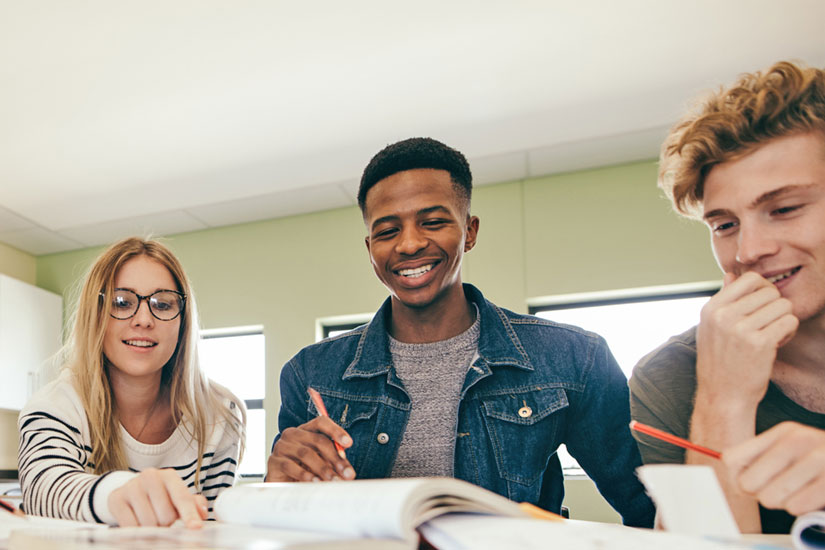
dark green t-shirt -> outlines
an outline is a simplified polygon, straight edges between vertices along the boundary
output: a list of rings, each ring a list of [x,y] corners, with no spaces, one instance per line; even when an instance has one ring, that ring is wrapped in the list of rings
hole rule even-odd
[[[689,438],[690,422],[696,385],[696,326],[670,339],[663,345],[641,359],[635,367],[630,382],[631,417],[636,420],[684,438]],[[790,399],[774,384],[770,383],[765,396],[757,407],[756,432],[760,433],[781,422],[793,421],[825,430],[825,415],[809,411]],[[634,432],[644,463],[684,463],[685,449]],[[794,517],[781,510],[771,510],[759,506],[763,533],[789,533]]]

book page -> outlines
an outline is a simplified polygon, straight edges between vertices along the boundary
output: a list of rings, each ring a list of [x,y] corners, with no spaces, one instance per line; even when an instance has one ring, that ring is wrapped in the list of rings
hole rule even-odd
[[[182,526],[115,528],[99,530],[79,529],[68,531],[15,531],[11,537],[9,550],[50,550],[54,548],[65,548],[73,550],[157,550],[161,549],[248,550],[393,550],[412,550],[412,546],[400,540],[350,538],[302,531],[259,528],[241,525],[218,524],[210,522],[201,529],[187,529]]]
[[[308,483],[268,483],[243,485],[226,490],[218,498],[215,505],[216,517],[222,522],[333,533],[349,536],[374,537],[393,537],[410,541],[416,540],[415,527],[430,518],[453,511],[468,511],[511,516],[524,516],[517,504],[501,496],[466,482],[450,478],[406,478]]]
[[[736,541],[726,542],[654,530],[626,527],[615,524],[571,520],[561,521],[482,516],[470,514],[456,514],[439,517],[424,524],[419,529],[426,540],[440,550],[500,550],[506,548],[516,548],[520,550],[545,550],[549,549],[584,550],[722,550],[742,549],[777,550],[788,547],[759,542],[751,544]]]
[[[712,468],[708,466],[675,464],[651,464],[637,468],[638,475],[657,507],[657,512],[666,530],[686,534],[712,536],[735,539],[740,537],[739,530],[720,485]]]
[[[108,526],[98,524],[59,519],[28,515],[24,517],[17,516],[10,513],[4,512],[0,514],[0,548],[4,542],[9,540],[12,532],[16,530],[59,531],[78,529],[92,529],[107,528]]]
[[[252,484],[234,487],[221,493],[215,505],[216,518],[221,522],[331,533],[347,536],[410,539],[413,533],[405,529],[402,514],[406,500],[417,485],[415,481],[398,480],[394,483],[379,483],[387,480],[337,481],[311,483],[278,483]]]

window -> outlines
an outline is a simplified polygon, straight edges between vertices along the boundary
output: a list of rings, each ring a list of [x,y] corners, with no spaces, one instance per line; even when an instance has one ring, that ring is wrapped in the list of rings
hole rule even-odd
[[[374,313],[367,313],[363,314],[355,314],[323,318],[316,320],[316,342],[328,337],[333,337],[358,327],[371,321]]]
[[[601,293],[591,293],[543,299],[544,305],[530,305],[530,314],[558,322],[575,325],[603,336],[624,373],[629,378],[633,368],[639,359],[663,343],[670,337],[685,331],[699,322],[699,312],[710,296],[720,289],[719,283],[711,282],[688,285],[677,285]]]
[[[247,428],[245,454],[238,468],[238,477],[262,477],[266,471],[266,460],[269,453],[266,439],[264,402],[265,386],[265,342],[262,326],[222,329],[202,330],[199,348],[201,367],[208,377],[232,391],[238,398],[244,400],[247,408]]]
[[[361,323],[344,323],[346,324],[330,325],[324,325],[323,330],[323,338],[333,337],[351,330],[361,325]]]
[[[574,325],[599,334],[604,337],[623,372],[629,379],[633,368],[640,359],[672,336],[681,333],[698,323],[700,310],[707,301],[720,287],[718,281],[686,285],[679,285],[603,293],[591,293],[536,300],[530,307],[530,313],[549,320]],[[563,445],[559,450],[559,457],[566,474],[584,474]]]

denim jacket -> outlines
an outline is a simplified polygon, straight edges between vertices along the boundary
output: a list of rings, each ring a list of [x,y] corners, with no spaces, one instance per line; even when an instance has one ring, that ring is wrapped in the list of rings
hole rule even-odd
[[[582,329],[508,311],[488,302],[473,285],[464,284],[465,296],[479,307],[480,322],[478,355],[466,376],[461,392],[456,431],[454,476],[520,502],[530,502],[558,514],[564,494],[562,469],[555,449],[563,443],[595,483],[604,497],[622,515],[625,525],[653,526],[654,508],[634,472],[641,463],[639,452],[629,430],[629,398],[626,380],[603,339]],[[411,402],[392,365],[386,328],[391,306],[388,298],[370,323],[303,349],[282,368],[279,431],[303,424],[318,415],[305,390],[313,386],[322,396],[330,417],[349,432],[355,442],[346,453],[359,478],[388,478],[409,416]]]

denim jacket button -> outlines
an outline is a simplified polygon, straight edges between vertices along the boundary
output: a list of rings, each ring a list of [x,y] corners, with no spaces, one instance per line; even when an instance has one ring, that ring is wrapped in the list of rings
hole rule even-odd
[[[381,432],[383,433],[378,434],[377,439],[378,443],[382,445],[383,445],[389,442],[389,436],[387,433]]]
[[[533,411],[532,410],[529,406],[522,406],[518,411],[519,416],[523,418],[526,418],[531,416]]]

